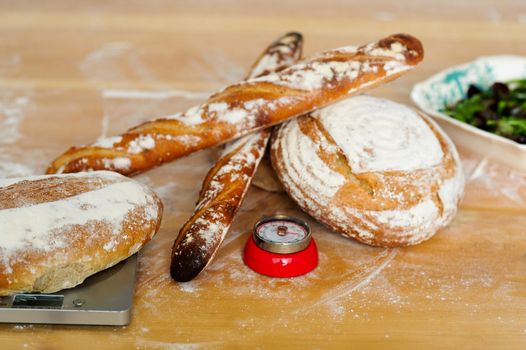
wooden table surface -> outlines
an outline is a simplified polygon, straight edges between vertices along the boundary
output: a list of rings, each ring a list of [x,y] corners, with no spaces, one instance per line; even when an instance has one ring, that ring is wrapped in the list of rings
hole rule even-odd
[[[166,210],[160,232],[141,254],[132,323],[125,327],[81,327],[26,325],[0,325],[0,349],[134,349],[269,348],[526,348],[526,175],[480,158],[461,150],[467,181],[466,193],[456,220],[429,241],[416,247],[397,249],[372,248],[335,235],[304,215],[285,194],[273,194],[252,188],[218,256],[208,270],[191,283],[177,284],[167,275],[171,243],[192,210],[202,178],[212,162],[205,151],[138,176],[139,180],[152,186],[164,200]],[[144,120],[182,110],[204,100],[214,90],[241,79],[260,51],[282,33],[293,29],[304,33],[306,54],[343,45],[365,43],[395,32],[408,32],[422,39],[427,54],[423,65],[403,78],[370,93],[408,104],[411,85],[446,67],[471,60],[480,55],[508,53],[526,55],[526,2],[519,0],[493,1],[285,1],[273,3],[266,1],[98,1],[16,2],[0,1],[0,177],[43,173],[48,161],[69,146],[89,142],[102,135],[114,134]],[[320,251],[320,265],[313,273],[294,279],[271,279],[257,275],[243,265],[240,254],[254,220],[278,212],[304,217],[311,223]]]

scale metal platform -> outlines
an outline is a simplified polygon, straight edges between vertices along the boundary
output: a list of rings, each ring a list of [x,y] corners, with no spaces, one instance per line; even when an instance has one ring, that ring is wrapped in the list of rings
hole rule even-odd
[[[130,322],[134,291],[137,265],[137,253],[127,259],[112,267],[87,278],[80,286],[55,293],[47,294],[16,294],[0,298],[0,323],[62,324],[81,325],[126,325]]]

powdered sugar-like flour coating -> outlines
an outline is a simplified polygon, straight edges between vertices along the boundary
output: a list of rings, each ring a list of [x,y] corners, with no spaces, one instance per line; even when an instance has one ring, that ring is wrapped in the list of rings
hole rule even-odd
[[[346,100],[313,113],[321,122],[344,153],[354,173],[361,173],[375,171],[409,171],[431,167],[436,165],[441,161],[443,154],[439,143],[432,131],[417,113],[409,107],[389,101],[368,96],[360,96]],[[349,118],[351,122],[344,121]]]
[[[56,178],[73,179],[77,178],[88,183],[93,182],[94,189],[79,194],[48,202],[23,204],[15,207],[8,207],[0,210],[0,261],[4,263],[7,272],[11,271],[9,261],[20,252],[31,251],[49,252],[58,249],[67,249],[71,244],[71,237],[59,233],[70,228],[75,225],[85,225],[98,222],[110,227],[112,237],[108,236],[102,247],[108,252],[116,246],[116,240],[123,239],[118,235],[123,232],[123,224],[127,216],[132,210],[143,207],[145,222],[157,219],[158,213],[158,207],[154,202],[149,191],[146,191],[145,186],[125,178],[115,173],[107,172],[95,172],[49,176],[35,176],[0,180],[0,192],[5,190],[12,185]],[[107,185],[101,185],[103,180]]]
[[[196,206],[195,213],[203,211],[186,231],[185,237],[178,248],[174,251],[174,255],[185,253],[182,249],[191,244],[198,244],[204,255],[216,252],[211,248],[219,246],[231,225],[231,220],[225,218],[229,213],[217,209],[215,201],[238,201],[242,199],[249,187],[250,182],[261,159],[268,139],[267,134],[263,133],[253,133],[231,143],[223,150],[221,159],[228,160],[215,170],[208,183],[202,188],[202,196]],[[228,199],[218,199],[221,194],[225,194],[237,183],[243,183],[241,194],[230,194]],[[198,242],[194,242],[197,238]]]
[[[345,182],[345,178],[337,172],[329,168],[316,153],[311,151],[317,147],[311,139],[301,132],[297,122],[293,121],[287,124],[288,136],[277,142],[283,142],[281,146],[290,152],[284,152],[283,156],[283,160],[289,172],[290,177],[302,179],[304,190],[309,192],[314,196],[318,196],[328,198],[333,196]]]
[[[48,169],[49,173],[99,169],[113,170],[128,175],[149,169],[153,160],[158,165],[187,155],[194,152],[238,138],[259,128],[271,126],[339,100],[358,91],[396,78],[404,71],[410,70],[421,61],[423,53],[420,42],[408,35],[399,34],[359,47],[350,46],[324,52],[285,69],[260,77],[250,78],[243,82],[230,85],[210,96],[204,104],[190,108],[186,112],[171,114],[150,121],[128,130],[120,142],[110,139],[100,140],[93,145],[69,150],[52,162]],[[262,66],[267,64],[272,68],[280,63],[280,58],[288,48],[279,48],[267,54],[261,61],[261,65],[255,68],[256,73],[260,72]],[[191,134],[201,138],[199,143],[186,144],[175,138],[167,139],[162,142],[158,139],[166,134],[175,136]],[[118,152],[109,156],[130,158],[131,164],[102,159],[108,157],[104,149],[110,149]],[[90,147],[94,148],[92,154],[86,152]],[[149,139],[145,139],[147,133],[151,135]]]
[[[340,81],[346,79],[355,79],[360,73],[367,72],[377,72],[379,68],[377,65],[372,65],[368,62],[362,62],[359,60],[353,60],[349,61],[339,61],[307,62],[301,63],[295,66],[282,76],[270,75],[252,80],[255,82],[268,82],[284,86],[290,88],[304,90],[311,90],[320,88],[329,81]],[[388,48],[380,48],[374,43],[361,48],[354,46],[342,47],[333,51],[344,53],[356,53],[361,50],[365,54],[375,57],[392,57],[394,60],[381,65],[388,75],[400,72],[412,68],[406,62],[404,54],[407,50],[407,47],[401,43],[395,42]],[[322,59],[325,57],[330,57],[331,53],[322,53],[315,58]],[[416,55],[416,52],[411,50],[411,55]]]

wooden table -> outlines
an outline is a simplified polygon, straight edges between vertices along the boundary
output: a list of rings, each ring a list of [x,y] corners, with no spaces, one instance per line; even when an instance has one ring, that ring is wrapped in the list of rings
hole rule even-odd
[[[526,175],[480,159],[461,150],[467,181],[466,193],[458,216],[450,226],[422,245],[401,249],[382,249],[365,246],[335,235],[305,216],[285,194],[273,194],[252,188],[217,258],[206,272],[190,283],[176,284],[168,275],[169,253],[173,239],[192,210],[202,178],[212,161],[206,151],[140,175],[138,179],[153,186],[164,201],[166,210],[160,234],[142,251],[132,323],[125,327],[83,327],[12,325],[0,325],[0,349],[72,349],[325,348],[526,348]],[[306,54],[338,46],[368,42],[394,32],[408,32],[422,39],[426,50],[425,62],[413,73],[371,93],[409,104],[410,86],[443,68],[486,54],[526,54],[526,3],[519,1],[346,1],[281,1],[275,5],[262,1],[186,2],[66,1],[29,3],[4,1],[0,5],[0,177],[42,173],[48,161],[69,146],[121,131],[143,120],[181,110],[203,101],[210,92],[241,78],[263,47],[287,30],[299,30],[306,36]],[[242,247],[256,218],[278,212],[308,218],[321,253],[319,269],[303,277],[292,279],[270,279],[251,272],[241,261]]]

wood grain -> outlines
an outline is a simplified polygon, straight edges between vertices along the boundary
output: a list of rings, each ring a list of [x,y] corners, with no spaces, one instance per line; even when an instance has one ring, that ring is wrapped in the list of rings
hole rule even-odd
[[[460,212],[452,224],[427,243],[414,247],[392,250],[372,248],[335,235],[304,215],[285,194],[269,193],[252,188],[214,263],[197,279],[187,284],[176,284],[169,277],[170,248],[176,232],[192,212],[200,184],[212,162],[204,151],[141,175],[138,179],[153,186],[165,203],[165,215],[159,235],[142,251],[132,323],[126,327],[87,327],[0,325],[0,349],[77,349],[300,348],[526,348],[526,176],[496,164],[486,163],[461,149],[468,185]],[[5,176],[43,172],[47,163],[69,145],[88,142],[101,135],[120,132],[141,121],[182,110],[205,100],[206,94],[243,77],[256,56],[269,41],[292,29],[305,34],[305,54],[348,44],[366,43],[392,33],[408,32],[422,39],[427,58],[417,70],[394,82],[371,93],[409,104],[410,86],[441,69],[482,55],[502,53],[526,55],[525,29],[526,3],[519,1],[368,1],[280,1],[279,10],[268,2],[230,0],[219,3],[156,0],[148,2],[111,1],[101,2],[60,0],[43,2],[0,2],[0,175]],[[308,219],[320,249],[320,267],[304,277],[281,280],[258,276],[242,264],[241,251],[253,223],[262,216],[276,213],[296,215]]]

